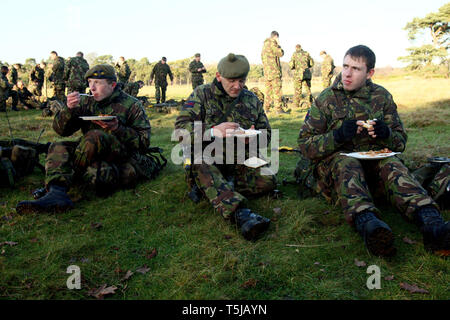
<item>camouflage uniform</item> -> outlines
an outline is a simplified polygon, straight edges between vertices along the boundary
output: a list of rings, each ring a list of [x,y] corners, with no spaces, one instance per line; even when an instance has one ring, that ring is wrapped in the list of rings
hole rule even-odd
[[[138,82],[129,82],[125,85],[124,92],[134,97],[137,97],[138,93],[139,93],[140,87]]]
[[[126,61],[124,61],[121,65],[117,63],[116,62],[115,69],[116,67],[117,76],[120,83],[121,81],[124,85],[128,83],[131,74],[131,70]]]
[[[68,93],[74,92],[85,93],[87,86],[87,82],[84,77],[86,73],[89,69],[89,66],[87,62],[84,58],[76,56],[69,59],[66,64],[65,68],[64,77],[68,89]]]
[[[31,91],[33,95],[38,96],[42,96],[42,89],[45,79],[45,71],[38,65],[36,65],[33,69],[30,75],[30,81],[32,85],[32,87]]]
[[[18,97],[20,102],[28,108],[33,109],[40,109],[42,105],[35,97],[26,87],[24,85],[22,89],[18,88],[17,93],[18,91]]]
[[[277,110],[282,110],[282,77],[280,57],[284,55],[283,49],[279,46],[277,41],[273,38],[269,38],[264,41],[261,57],[263,65],[263,69],[265,81],[266,91],[264,104],[264,108],[267,112],[272,105],[272,103]]]
[[[18,79],[18,74],[17,69],[13,66],[12,65],[9,69],[8,78],[9,81],[12,86],[16,86]]]
[[[333,59],[332,58],[329,54],[326,54],[321,65],[321,71],[323,86],[324,89],[330,86],[331,84],[331,80],[333,76],[333,72],[335,68]]]
[[[54,86],[54,97],[63,102],[64,102],[66,98],[65,93],[65,87],[66,87],[64,79],[64,75],[65,63],[63,58],[61,57],[57,57],[52,63],[51,73],[49,79],[49,80],[53,82]]]
[[[249,90],[254,93],[256,95],[263,105],[264,105],[264,94],[258,89],[260,88],[254,87],[253,88]]]
[[[162,64],[160,60],[154,67],[151,73],[150,79],[152,82],[155,78],[155,98],[157,103],[161,102],[164,103],[166,99],[166,91],[168,83],[167,82],[167,74],[173,82],[173,75],[169,66],[168,63]]]
[[[316,181],[315,190],[326,198],[340,205],[344,212],[348,222],[352,224],[354,214],[367,210],[379,213],[373,202],[372,195],[384,195],[402,214],[413,220],[414,213],[418,208],[429,204],[436,205],[421,185],[417,182],[398,158],[394,156],[380,160],[360,160],[342,155],[341,152],[349,152],[375,150],[387,148],[393,151],[400,152],[404,150],[407,140],[407,136],[397,112],[397,107],[390,93],[382,87],[368,80],[364,86],[354,93],[344,91],[340,74],[331,86],[324,90],[315,101],[305,117],[305,121],[300,131],[298,140],[303,156],[311,160],[313,173]],[[391,131],[391,135],[386,139],[371,138],[365,129],[348,142],[338,143],[334,140],[333,131],[341,126],[344,120],[350,119],[363,120],[376,119],[384,121]]]
[[[226,164],[222,165],[217,164],[211,165],[203,164],[193,164],[192,171],[196,184],[208,199],[215,209],[226,219],[236,210],[240,203],[246,200],[245,196],[255,196],[272,191],[276,185],[275,175],[261,175],[260,168],[254,169],[239,164],[231,165]],[[223,89],[216,79],[211,84],[207,84],[197,87],[188,99],[176,120],[175,129],[185,129],[193,134],[193,121],[202,121],[202,134],[213,126],[218,124],[224,116],[227,108],[235,99],[230,97]],[[244,88],[238,101],[225,121],[237,122],[242,128],[250,128],[252,124],[257,129],[267,129],[270,140],[270,124],[265,114],[261,103],[254,94]]]
[[[55,115],[53,125],[55,132],[64,137],[69,136],[81,129],[83,135],[78,141],[70,141],[56,142],[51,145],[46,160],[46,185],[53,184],[69,187],[73,181],[80,181],[96,186],[97,190],[102,187],[107,192],[118,186],[132,186],[139,177],[140,168],[138,163],[140,158],[147,150],[150,144],[151,127],[144,109],[138,100],[116,89],[111,96],[97,103],[92,97],[81,96],[80,107],[73,109],[64,108]],[[90,121],[84,121],[78,116],[108,114],[117,116],[119,121],[118,129],[109,133]]]
[[[302,89],[303,85],[305,86],[306,96],[306,101],[311,101],[311,84],[312,74],[310,68],[314,66],[314,61],[308,52],[298,48],[296,50],[293,54],[289,63],[290,68],[294,71],[294,102],[293,100],[294,107],[300,107],[300,103],[302,95]]]
[[[204,82],[203,75],[201,74],[206,73],[206,70],[198,71],[197,70],[204,67],[203,62],[194,60],[190,62],[189,66],[189,70],[191,73],[192,88],[194,89],[198,86],[203,84]]]
[[[12,106],[13,109],[16,109],[18,102],[18,95],[16,91],[12,90],[13,86],[8,80],[6,76],[0,73],[0,111],[4,112],[5,110],[6,112],[6,102],[10,96],[13,99]]]

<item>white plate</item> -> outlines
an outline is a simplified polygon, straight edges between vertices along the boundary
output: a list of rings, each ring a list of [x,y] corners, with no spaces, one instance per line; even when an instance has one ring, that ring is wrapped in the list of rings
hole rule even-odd
[[[234,136],[239,137],[250,137],[257,136],[255,135],[261,134],[261,131],[257,130],[249,129],[248,130],[244,130],[244,133],[242,134],[234,134]]]
[[[252,157],[244,161],[244,165],[248,167],[254,168],[258,168],[263,166],[267,164],[268,164],[268,162],[262,159],[256,157]]]
[[[94,120],[111,120],[117,117],[115,116],[80,116],[81,119],[89,121]]]
[[[386,158],[396,155],[401,153],[399,152],[381,153],[374,156],[373,156],[365,154],[362,154],[366,152],[353,152],[351,153],[341,153],[341,155],[346,155],[346,156],[355,158],[359,159],[374,160]]]

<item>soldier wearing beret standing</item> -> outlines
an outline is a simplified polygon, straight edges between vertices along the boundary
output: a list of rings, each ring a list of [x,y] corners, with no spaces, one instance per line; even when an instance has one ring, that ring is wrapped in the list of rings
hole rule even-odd
[[[244,89],[246,78],[250,68],[248,61],[244,56],[231,53],[219,62],[215,78],[212,83],[198,86],[188,98],[175,122],[175,129],[185,129],[191,136],[195,136],[194,122],[201,122],[201,135],[213,139],[229,138],[232,132],[241,128],[248,129],[253,128],[266,130],[270,140],[271,128],[261,102],[252,92]],[[192,174],[196,185],[219,214],[237,224],[246,239],[251,240],[259,236],[268,228],[270,220],[255,213],[247,208],[246,197],[258,196],[273,191],[276,185],[275,174],[262,175],[261,168],[254,169],[241,164],[220,164],[216,162],[209,164],[203,162],[198,165],[194,159],[192,167]],[[190,143],[195,143],[193,138]],[[223,144],[223,139],[218,141]],[[224,158],[228,155],[224,154]]]
[[[46,186],[48,193],[43,197],[34,201],[23,201],[18,204],[16,210],[23,213],[30,212],[64,211],[74,207],[66,192],[75,181],[92,185],[99,195],[106,195],[112,192],[117,186],[130,187],[134,185],[139,177],[142,170],[139,166],[150,144],[150,137],[151,129],[149,121],[140,101],[125,93],[117,87],[116,75],[113,66],[102,64],[89,69],[85,76],[93,96],[81,95],[77,92],[70,93],[67,97],[66,106],[57,112],[54,118],[53,127],[58,134],[64,137],[70,136],[79,130],[83,133],[82,137],[75,141],[68,141],[56,142],[50,145],[46,161]],[[110,115],[115,117],[111,121],[93,120],[83,120],[80,116],[96,116],[98,115]]]
[[[204,84],[203,73],[206,73],[206,69],[203,64],[200,60],[201,56],[199,52],[195,54],[195,59],[189,63],[189,71],[191,72],[191,76],[192,86],[194,90],[197,86]]]
[[[164,103],[166,100],[166,92],[168,84],[167,81],[167,75],[169,75],[171,81],[171,85],[173,85],[173,80],[174,78],[169,65],[167,63],[167,58],[162,56],[162,59],[156,64],[152,70],[150,77],[150,86],[155,78],[155,95],[156,103]]]

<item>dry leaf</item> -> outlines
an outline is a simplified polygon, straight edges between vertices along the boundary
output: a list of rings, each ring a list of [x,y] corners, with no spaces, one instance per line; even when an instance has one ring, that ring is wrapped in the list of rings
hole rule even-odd
[[[240,286],[245,289],[246,289],[255,287],[257,283],[257,280],[256,280],[252,278],[253,279],[250,279],[245,282]]]
[[[151,259],[155,257],[156,257],[157,253],[157,249],[155,247],[149,254],[148,250],[147,253],[146,257],[147,259]]]
[[[138,272],[142,274],[145,274],[150,271],[150,268],[147,267],[147,265],[144,265],[144,266],[137,269],[136,268],[136,272]]]
[[[429,292],[427,290],[420,288],[416,285],[411,285],[407,283],[400,283],[400,288],[408,291],[411,293],[418,293],[429,294]]]
[[[320,265],[320,262],[314,262],[314,265]]]
[[[356,266],[361,267],[365,267],[367,264],[363,261],[359,261],[356,257],[354,260]]]
[[[412,244],[411,245],[418,243],[416,241],[412,240],[405,236],[402,240],[404,240],[402,241],[408,244]]]
[[[102,228],[103,226],[101,222],[96,222],[98,223],[91,223],[91,228],[98,230]]]
[[[392,281],[394,279],[394,275],[389,275],[391,276],[386,276],[384,279],[387,281]]]
[[[273,210],[275,214],[279,215],[280,213],[281,215],[281,208],[274,208]]]
[[[128,280],[134,273],[130,270],[129,269],[121,280],[122,281]]]
[[[91,289],[88,293],[89,296],[92,296],[98,299],[103,299],[104,296],[110,294],[114,294],[117,289],[117,287],[113,286],[107,287],[107,284],[105,284],[100,287],[96,289]]]

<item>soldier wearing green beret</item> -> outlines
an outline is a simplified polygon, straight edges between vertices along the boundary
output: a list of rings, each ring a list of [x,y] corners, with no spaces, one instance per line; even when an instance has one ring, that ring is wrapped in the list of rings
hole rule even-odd
[[[198,86],[188,98],[175,122],[175,129],[184,129],[194,138],[190,140],[193,145],[195,139],[194,122],[201,121],[201,136],[205,135],[210,138],[219,139],[230,136],[230,132],[243,128],[248,129],[252,128],[266,130],[270,141],[271,128],[261,102],[252,92],[244,89],[246,78],[250,68],[248,61],[244,56],[230,53],[219,62],[215,78],[212,83]],[[275,174],[262,175],[261,168],[254,169],[241,164],[224,164],[216,163],[208,164],[203,162],[198,165],[194,159],[191,173],[196,186],[209,201],[216,211],[225,218],[237,224],[245,238],[251,240],[259,236],[268,228],[270,220],[259,215],[247,208],[246,196],[258,196],[273,191],[276,185]],[[227,158],[226,151],[222,159]],[[224,140],[218,140],[220,144]]]
[[[77,92],[69,93],[66,105],[56,113],[53,122],[53,128],[60,136],[69,137],[80,129],[83,136],[75,141],[68,141],[56,142],[50,145],[45,167],[46,171],[46,186],[48,193],[43,197],[34,201],[22,201],[17,206],[17,212],[35,212],[64,211],[74,207],[66,192],[74,182],[84,183],[92,186],[99,195],[107,195],[119,187],[132,187],[145,169],[140,166],[147,160],[145,155],[150,145],[150,137],[151,129],[149,121],[140,101],[125,93],[117,87],[117,81],[114,67],[105,64],[95,66],[86,73],[85,78],[88,82],[92,96],[81,95]],[[81,116],[97,116],[106,115],[114,116],[113,120],[83,120]]]
[[[132,73],[130,68],[127,62],[123,56],[121,56],[116,63],[115,66],[119,82],[121,82],[124,86],[128,83],[131,73]]]
[[[151,73],[150,78],[150,86],[155,78],[155,95],[156,103],[160,103],[160,102],[164,103],[166,100],[166,92],[168,83],[167,82],[167,75],[169,75],[171,81],[171,85],[173,85],[173,75],[171,71],[170,67],[167,63],[167,57],[163,57],[154,67]]]
[[[189,71],[191,72],[191,76],[192,86],[194,90],[197,86],[204,84],[203,73],[207,73],[206,69],[203,64],[200,60],[201,56],[200,53],[196,53],[198,54],[195,54],[195,58],[189,65]]]

